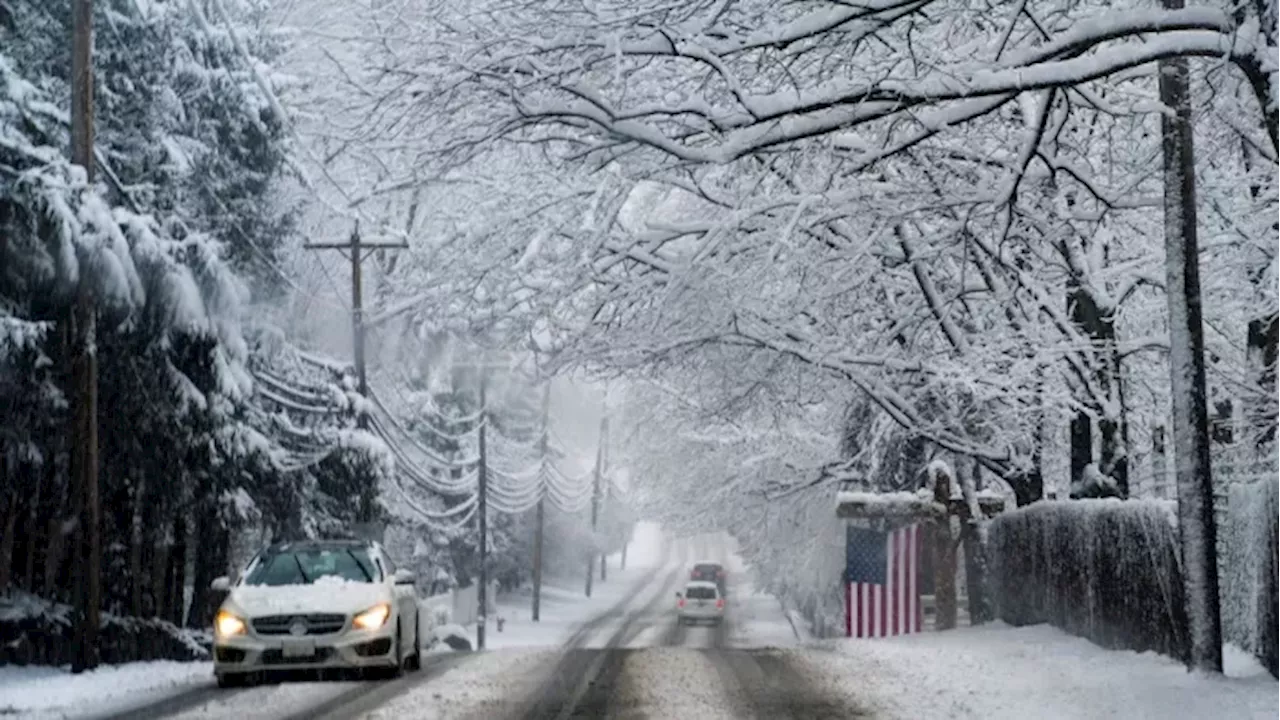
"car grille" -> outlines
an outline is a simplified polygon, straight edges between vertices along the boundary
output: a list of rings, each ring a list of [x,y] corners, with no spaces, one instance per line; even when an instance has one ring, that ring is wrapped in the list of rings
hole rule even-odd
[[[300,619],[306,622],[307,630],[307,635],[319,635],[335,633],[342,629],[346,621],[346,616],[341,614],[303,614],[299,615],[278,615],[255,618],[252,622],[255,631],[262,635],[285,635],[290,634],[290,629],[294,622]]]
[[[269,649],[262,652],[260,659],[261,664],[268,665],[318,664],[327,661],[333,653],[333,649],[326,647],[317,647],[314,656],[285,658],[281,649]]]

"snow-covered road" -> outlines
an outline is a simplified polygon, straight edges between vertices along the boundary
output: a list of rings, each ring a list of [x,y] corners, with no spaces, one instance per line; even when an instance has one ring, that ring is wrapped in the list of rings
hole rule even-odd
[[[1175,661],[1155,655],[1108,651],[1049,627],[1011,628],[1000,624],[884,640],[801,640],[775,598],[756,592],[752,576],[731,551],[731,542],[668,542],[666,552],[612,575],[587,601],[572,591],[548,589],[541,624],[518,615],[525,599],[509,598],[499,609],[508,615],[506,632],[491,634],[488,652],[429,655],[423,670],[390,682],[296,682],[220,691],[197,666],[179,674],[177,664],[153,665],[158,677],[146,685],[128,666],[89,678],[32,677],[26,682],[7,686],[0,677],[0,715],[39,718],[100,717],[262,720],[313,718],[380,720],[522,720],[536,718],[760,718],[874,718],[881,720],[1072,718],[1276,718],[1277,683],[1247,656],[1232,652],[1228,678],[1210,678],[1188,673]],[[681,626],[675,616],[675,595],[695,560],[721,560],[729,569],[728,616],[721,626]],[[92,697],[91,679],[104,701],[60,706],[9,702],[11,689]],[[131,706],[122,704],[127,691],[109,684],[113,677],[151,689]],[[168,696],[153,694],[169,684]]]
[[[490,652],[430,655],[421,671],[388,683],[310,681],[268,684],[237,690],[219,690],[209,681],[196,680],[160,699],[112,708],[98,717],[202,719],[226,718],[274,720],[298,718],[428,718],[669,717],[676,711],[695,710],[703,717],[809,718],[820,707],[822,716],[847,717],[842,707],[813,688],[778,653],[754,648],[764,644],[796,646],[796,638],[774,598],[754,594],[748,573],[732,571],[729,589],[730,615],[720,626],[683,626],[676,621],[674,593],[684,586],[689,568],[696,560],[718,560],[733,569],[727,538],[672,541],[650,567],[617,572],[586,602],[578,601],[576,622],[568,622],[574,602],[544,605],[545,626],[509,618],[507,632],[492,635]]]

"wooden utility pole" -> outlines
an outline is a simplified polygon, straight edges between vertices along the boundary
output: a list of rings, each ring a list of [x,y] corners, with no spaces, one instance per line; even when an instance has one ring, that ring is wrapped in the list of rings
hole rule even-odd
[[[478,486],[479,561],[479,576],[477,630],[477,650],[485,650],[485,634],[487,621],[488,561],[487,532],[487,454],[486,441],[487,419],[487,387],[488,367],[481,367],[479,402],[480,406],[478,440],[479,449]]]
[[[73,499],[73,505],[78,508],[76,554],[72,558],[76,568],[76,609],[78,618],[72,671],[78,672],[98,666],[97,638],[100,621],[101,587],[101,552],[98,463],[96,317],[91,279],[81,272],[73,308],[69,314],[72,327],[72,393],[73,411],[70,455],[71,489],[80,496]],[[93,48],[93,0],[74,0],[72,9],[71,96],[71,144],[72,162],[84,168],[87,182],[92,185],[94,178],[94,108],[92,60]]]
[[[591,521],[592,539],[592,546],[589,550],[587,562],[586,585],[586,596],[591,597],[595,560],[595,535],[597,530],[601,490],[601,482],[603,470],[604,451],[608,428],[608,415],[602,415],[598,442],[597,455],[594,471],[592,497]],[[603,566],[603,552],[602,554],[602,568]]]
[[[343,253],[351,262],[353,359],[357,376],[358,392],[363,397],[368,397],[367,371],[365,349],[365,329],[363,311],[363,290],[362,263],[368,253],[379,250],[408,248],[407,243],[362,243],[357,222],[347,243],[311,243],[303,246],[309,250],[336,249]],[[361,495],[359,512],[359,522],[370,523],[375,519],[376,488],[369,487]],[[357,417],[358,427],[365,430],[368,426],[368,417],[362,412]]]
[[[1189,63],[1185,56],[1159,61],[1159,100],[1173,112],[1161,114],[1163,164],[1167,302],[1169,310],[1170,363],[1173,406],[1173,442],[1179,529],[1190,641],[1190,668],[1221,673],[1223,666],[1216,532],[1212,487],[1199,265]],[[1178,11],[1185,6],[1183,0],[1163,0],[1164,8]]]
[[[536,622],[540,621],[540,609],[542,578],[545,489],[545,485],[543,491],[538,500],[536,507],[535,534],[533,552],[533,579],[532,621]],[[542,406],[542,433],[540,439],[540,455],[543,462],[547,462],[549,431],[550,381],[545,384]],[[546,483],[545,476],[538,478],[540,482]]]

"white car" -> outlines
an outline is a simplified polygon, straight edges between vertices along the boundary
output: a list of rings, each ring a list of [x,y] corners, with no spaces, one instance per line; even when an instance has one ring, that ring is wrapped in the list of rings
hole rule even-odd
[[[687,584],[683,593],[677,592],[677,610],[680,624],[690,624],[700,622],[708,622],[719,625],[723,620],[725,609],[725,599],[715,582],[705,581],[692,581]]]
[[[418,608],[413,572],[396,568],[378,543],[351,540],[325,540],[274,544],[253,558],[233,585],[226,576],[214,580],[212,588],[229,593],[214,618],[214,670],[220,687],[240,686],[267,670],[350,668],[374,671],[389,677],[420,666]]]

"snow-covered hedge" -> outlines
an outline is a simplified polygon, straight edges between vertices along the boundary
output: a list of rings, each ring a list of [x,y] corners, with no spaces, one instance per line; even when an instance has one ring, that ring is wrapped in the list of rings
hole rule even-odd
[[[0,597],[0,665],[62,665],[72,662],[74,641],[70,605],[52,603],[23,592]],[[187,661],[209,659],[211,639],[206,634],[180,628],[162,619],[127,617],[104,613],[101,617],[98,646],[101,662],[111,664],[143,660],[165,659]]]
[[[1220,561],[1223,565],[1222,611],[1224,640],[1235,644],[1253,653],[1273,675],[1277,675],[1277,611],[1280,600],[1277,590],[1277,529],[1279,513],[1277,483],[1272,479],[1254,483],[1234,485],[1229,491],[1227,523],[1218,531],[1225,534],[1224,552]]]
[[[999,618],[1015,626],[1047,622],[1105,647],[1157,652],[1182,659],[1187,656],[1188,634],[1175,524],[1171,503],[1160,501],[1103,499],[1095,500],[1043,501],[997,516],[989,527],[990,579]]]

